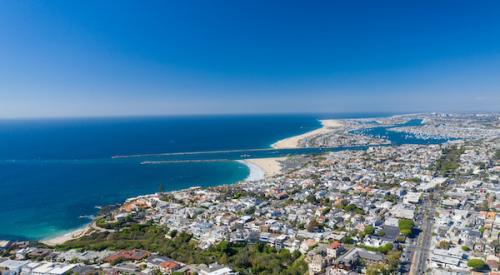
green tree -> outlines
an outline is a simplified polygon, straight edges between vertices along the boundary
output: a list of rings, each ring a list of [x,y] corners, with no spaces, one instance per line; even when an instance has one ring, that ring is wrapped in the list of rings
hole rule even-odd
[[[480,233],[483,234],[484,234],[485,229],[484,226],[481,226],[479,229]]]
[[[314,232],[319,226],[319,225],[318,221],[314,218],[312,219],[311,219],[307,227],[307,231],[310,232]]]
[[[486,265],[486,264],[483,260],[479,259],[470,259],[469,261],[468,259],[467,265],[473,269],[477,271],[483,269]]]
[[[398,222],[398,226],[400,230],[401,234],[406,235],[410,235],[412,232],[414,225],[415,225],[413,221],[408,219],[400,219]]]
[[[365,235],[370,235],[374,234],[375,230],[375,228],[373,226],[369,225],[365,227],[363,232],[364,232]]]
[[[371,275],[390,275],[391,273],[387,264],[383,263],[373,263],[375,264],[371,264],[366,267],[366,273],[364,274]]]
[[[326,215],[327,214],[331,211],[331,207],[325,207],[322,212],[322,215]]]
[[[392,250],[387,253],[387,262],[391,271],[396,271],[399,265],[399,260],[401,256],[401,251],[397,250]]]
[[[450,247],[450,242],[449,242],[445,240],[441,240],[437,245],[436,247],[440,249],[443,249],[448,250]]]

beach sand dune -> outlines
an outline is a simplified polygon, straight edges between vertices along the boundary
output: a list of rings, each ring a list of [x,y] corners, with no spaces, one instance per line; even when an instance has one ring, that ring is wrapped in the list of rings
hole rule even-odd
[[[279,141],[273,144],[272,147],[278,149],[297,148],[299,145],[299,141],[305,138],[308,138],[316,135],[328,133],[335,129],[343,127],[342,123],[338,120],[321,120],[322,127],[318,129],[299,135],[287,138]]]

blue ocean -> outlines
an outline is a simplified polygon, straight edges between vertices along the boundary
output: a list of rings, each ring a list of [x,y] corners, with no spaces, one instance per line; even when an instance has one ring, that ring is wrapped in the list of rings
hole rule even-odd
[[[44,239],[78,228],[89,222],[99,206],[119,203],[129,197],[156,192],[162,184],[165,190],[175,190],[196,186],[210,186],[235,183],[247,178],[249,171],[246,166],[235,161],[243,155],[247,157],[265,157],[296,153],[318,153],[318,150],[270,150],[270,145],[278,140],[321,127],[318,118],[349,118],[388,115],[384,114],[330,114],[326,115],[260,115],[148,117],[14,120],[0,120],[0,239]],[[175,160],[154,165],[143,165],[144,160]],[[219,160],[203,162],[177,161],[184,159]],[[380,135],[384,131],[378,128],[376,133]],[[403,141],[401,136],[390,138]],[[194,154],[184,154],[190,152],[199,152]],[[124,158],[115,156],[134,156]]]

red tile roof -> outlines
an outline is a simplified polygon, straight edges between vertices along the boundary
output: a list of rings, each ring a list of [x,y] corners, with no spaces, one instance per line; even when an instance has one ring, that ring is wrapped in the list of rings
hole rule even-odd
[[[173,269],[177,267],[178,265],[178,264],[172,261],[167,261],[160,263],[160,265],[162,268],[169,269]]]
[[[338,241],[334,241],[330,244],[330,248],[335,249],[339,248],[343,245]]]

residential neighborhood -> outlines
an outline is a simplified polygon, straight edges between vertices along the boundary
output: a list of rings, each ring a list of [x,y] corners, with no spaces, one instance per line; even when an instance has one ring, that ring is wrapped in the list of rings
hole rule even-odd
[[[500,228],[500,152],[499,117],[446,116],[431,114],[421,117],[430,124],[419,127],[398,127],[393,130],[429,137],[451,135],[449,141],[441,144],[407,144],[387,146],[371,146],[365,150],[346,150],[315,155],[290,156],[281,162],[282,171],[277,175],[256,181],[245,181],[237,184],[205,188],[195,187],[179,191],[158,193],[130,198],[121,205],[101,212],[83,237],[55,246],[26,241],[6,241],[0,243],[0,270],[5,274],[200,274],[206,275],[265,274],[272,271],[257,268],[258,262],[244,261],[255,254],[280,255],[291,261],[282,264],[275,274],[499,274],[500,248],[499,238]],[[303,146],[309,146],[322,139],[337,138],[338,133],[304,141]],[[391,121],[414,119],[413,115],[406,117],[394,117]],[[181,243],[175,250],[161,245]],[[149,234],[156,236],[154,240],[140,239]],[[348,125],[358,125],[360,121],[352,120]],[[214,259],[211,263],[199,259]]]

